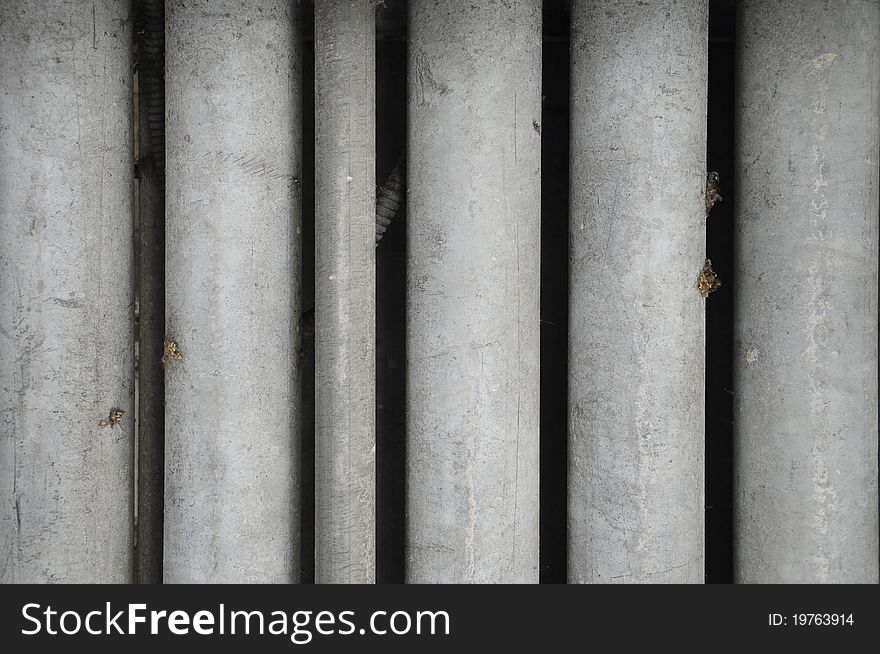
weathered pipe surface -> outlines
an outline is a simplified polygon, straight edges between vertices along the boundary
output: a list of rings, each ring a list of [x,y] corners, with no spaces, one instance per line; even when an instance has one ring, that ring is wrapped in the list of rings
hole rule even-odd
[[[538,481],[541,45],[541,3],[535,0],[523,2],[437,3],[420,0],[410,4],[408,180],[407,453],[407,530],[406,577],[409,582],[538,582]]]
[[[569,404],[569,517],[568,576],[571,583],[702,583],[704,534],[704,305],[696,282],[705,260],[705,214],[708,4],[705,0],[648,4],[631,0],[605,0],[597,2],[578,1],[572,5],[571,64]]]
[[[376,488],[376,325],[375,4],[374,0],[317,0],[315,6],[315,173],[316,401],[315,468],[316,474],[315,581],[319,583],[375,583],[376,552],[375,500]]]
[[[166,335],[178,343],[183,360],[171,360],[166,367],[166,426],[164,578],[166,582],[292,582],[299,577],[299,306],[300,204],[299,195],[301,99],[300,95],[299,4],[281,0],[237,1],[170,0],[166,4]]]
[[[737,163],[735,403],[735,576],[739,582],[810,583],[878,582],[877,418],[878,118],[880,7],[877,2],[845,1],[834,3],[792,0],[772,3],[746,2],[740,5],[738,32]]]
[[[75,10],[60,0],[4,0],[0,5],[0,215],[0,503],[0,582],[131,582],[133,556],[133,357],[131,56],[130,3],[124,0],[99,0]],[[125,411],[118,424],[108,424],[113,410]]]

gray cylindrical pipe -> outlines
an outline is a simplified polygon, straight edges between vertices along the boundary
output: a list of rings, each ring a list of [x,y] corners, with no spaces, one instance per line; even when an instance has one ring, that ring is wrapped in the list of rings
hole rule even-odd
[[[171,357],[166,366],[166,424],[164,579],[168,582],[290,582],[299,578],[299,467],[298,410],[300,204],[299,200],[300,138],[299,4],[280,0],[239,1],[168,0],[166,12],[166,336],[177,344],[182,360]]]
[[[791,0],[771,3],[741,2],[737,39],[738,53],[736,225],[735,461],[735,571],[739,582],[878,582],[877,407],[878,89],[880,85],[880,7],[876,2]]]
[[[406,575],[408,582],[538,582],[538,469],[541,50],[541,3],[536,0],[516,3],[494,2],[441,4],[420,0],[410,4],[408,180],[407,453],[407,534]]]
[[[102,0],[75,12],[62,0],[11,0],[0,3],[0,210],[0,481],[3,490],[0,517],[0,580],[4,582],[131,582],[133,556],[133,359],[131,61],[130,3],[118,0]]]
[[[704,533],[703,467],[704,411],[704,304],[696,283],[705,259],[705,179],[708,4],[706,0],[651,4],[629,0],[576,1],[572,7],[571,66],[569,402],[569,496],[568,577],[574,583],[702,582]]]
[[[316,505],[315,580],[319,583],[371,583],[375,582],[376,542],[375,515],[375,413],[375,283],[375,0],[317,0],[315,7],[315,282],[316,299],[315,440]]]

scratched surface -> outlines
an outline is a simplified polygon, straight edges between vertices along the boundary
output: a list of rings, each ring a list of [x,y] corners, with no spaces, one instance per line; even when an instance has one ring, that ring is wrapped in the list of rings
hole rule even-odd
[[[315,581],[319,583],[374,583],[376,576],[376,283],[375,6],[373,0],[317,0],[315,20],[316,139],[315,218],[316,363],[315,374]]]
[[[737,581],[787,583],[878,582],[877,405],[878,89],[880,85],[880,3],[859,1],[828,3],[811,0],[802,2],[743,3],[739,18],[737,125],[736,267],[740,271],[735,303],[734,383],[735,472],[735,572]]]
[[[538,484],[541,47],[541,2],[436,3],[424,1],[410,3],[408,188],[407,399],[407,532],[406,575],[409,582],[538,582]]]
[[[568,581],[584,583],[703,582],[704,306],[696,282],[705,261],[705,178],[708,2],[645,3],[629,0],[572,3],[569,343],[569,488]]]
[[[299,576],[299,369],[300,137],[298,3],[270,0],[246,3],[172,0],[166,3],[166,335],[176,340],[185,359],[166,366],[165,582],[291,582]]]
[[[0,3],[0,240],[0,580],[4,582],[128,582],[132,575],[133,439],[132,256],[131,39],[128,1],[110,0],[81,4],[83,11],[71,11],[69,2],[11,0]],[[114,408],[126,412],[119,424],[100,428]]]

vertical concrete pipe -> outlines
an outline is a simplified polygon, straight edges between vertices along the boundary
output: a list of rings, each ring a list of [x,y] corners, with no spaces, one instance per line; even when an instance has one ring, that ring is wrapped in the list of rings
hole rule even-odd
[[[814,0],[740,3],[737,34],[736,167],[735,412],[735,580],[748,583],[878,582],[877,410],[878,176],[878,91],[880,84],[880,4],[861,0],[830,3]]]
[[[541,42],[541,3],[535,0],[515,3],[495,1],[438,3],[420,0],[410,4],[408,176],[407,457],[406,577],[409,582],[538,582],[538,478]]]
[[[134,350],[133,345],[133,225],[131,29],[130,3],[123,0],[72,3],[59,0],[4,0],[0,5],[0,215],[0,502],[0,582],[126,583],[132,581],[133,545]]]
[[[315,437],[316,501],[315,581],[319,583],[375,583],[376,574],[376,308],[375,43],[375,0],[317,0],[315,6],[315,206],[316,364],[315,379],[316,433]]]
[[[631,0],[576,1],[572,4],[571,61],[569,404],[569,495],[568,578],[572,583],[702,583],[704,579],[704,301],[696,284],[705,260],[705,213],[708,4],[706,0],[654,3]]]
[[[166,0],[166,426],[164,576],[165,582],[292,582],[299,578],[299,307],[301,99],[298,1],[261,0],[245,3],[234,0]]]

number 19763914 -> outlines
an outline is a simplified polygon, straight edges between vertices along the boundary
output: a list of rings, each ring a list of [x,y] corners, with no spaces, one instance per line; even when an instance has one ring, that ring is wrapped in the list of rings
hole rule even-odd
[[[841,613],[797,613],[789,615],[785,615],[778,613],[770,613],[768,616],[768,626],[852,626],[854,622],[853,614]]]

